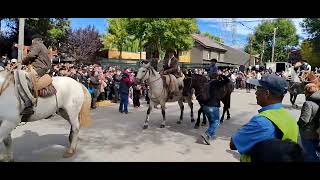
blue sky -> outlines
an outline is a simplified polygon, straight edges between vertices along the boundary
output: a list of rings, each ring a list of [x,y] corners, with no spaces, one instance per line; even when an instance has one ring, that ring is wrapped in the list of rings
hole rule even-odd
[[[74,29],[79,29],[77,28],[85,27],[89,25],[94,25],[97,30],[102,34],[102,33],[106,32],[107,24],[106,18],[70,18],[71,23],[71,27]]]
[[[198,26],[201,32],[209,32],[214,35],[222,37],[227,45],[232,45],[232,30],[231,23],[226,23],[233,20],[230,18],[197,18]],[[273,19],[271,18],[235,18],[234,20],[240,23],[235,23],[234,29],[236,29],[236,33],[234,38],[235,40],[235,47],[243,48],[243,47],[247,42],[248,34],[253,33],[253,29],[263,20]],[[88,25],[94,25],[98,29],[100,33],[105,33],[107,25],[106,18],[71,18],[71,25],[73,29],[79,28],[80,27],[84,27]],[[301,18],[292,19],[297,29],[298,34],[301,38],[305,38],[307,34],[304,34],[300,25],[303,19]]]
[[[226,23],[233,20],[230,18],[197,18],[198,26],[201,32],[209,32],[214,35],[222,37],[227,45],[232,45],[232,30],[231,23]],[[235,22],[236,21],[240,23],[235,23],[236,34],[234,38],[236,43],[235,46],[241,48],[247,43],[248,34],[253,33],[253,29],[263,20],[271,19],[273,18],[235,18]],[[102,34],[106,32],[107,24],[106,18],[70,18],[71,22],[71,28],[75,29],[88,26],[89,25],[94,25],[98,31]],[[301,18],[292,19],[297,29],[297,33],[302,39],[308,36],[302,31],[300,24],[303,19]],[[2,23],[2,30],[5,29],[5,23]]]

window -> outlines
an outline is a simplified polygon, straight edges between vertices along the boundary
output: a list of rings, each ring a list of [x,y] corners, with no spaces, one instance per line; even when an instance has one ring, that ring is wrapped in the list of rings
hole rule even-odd
[[[211,57],[211,51],[208,51],[208,56],[207,57],[210,61]]]

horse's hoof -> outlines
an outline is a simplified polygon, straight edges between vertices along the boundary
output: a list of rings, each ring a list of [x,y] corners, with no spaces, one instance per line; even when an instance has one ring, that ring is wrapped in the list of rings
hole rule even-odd
[[[160,127],[161,128],[165,128],[165,125],[161,124]]]
[[[199,129],[199,125],[195,125],[194,128],[195,129]]]
[[[220,124],[224,123],[223,122],[223,120],[220,120]]]
[[[201,126],[206,126],[206,123],[202,123]]]
[[[191,119],[192,124],[194,122],[196,121],[193,119]]]
[[[144,125],[143,128],[143,129],[147,129],[148,127],[148,125]]]
[[[227,120],[228,120],[232,117],[229,116],[227,116]]]
[[[75,151],[71,152],[70,153],[68,149],[65,153],[64,152],[63,158],[68,158],[72,157],[75,153]]]
[[[177,121],[177,124],[181,124],[181,121]]]

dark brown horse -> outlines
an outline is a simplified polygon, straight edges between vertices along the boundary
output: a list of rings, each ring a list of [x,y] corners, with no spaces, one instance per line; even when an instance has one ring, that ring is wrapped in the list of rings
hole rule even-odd
[[[184,94],[188,94],[188,95],[192,94],[192,89],[194,89],[194,92],[197,100],[200,106],[199,110],[198,111],[198,116],[197,121],[194,128],[198,128],[200,124],[200,120],[201,112],[203,115],[203,120],[202,125],[206,125],[206,117],[203,111],[204,102],[202,99],[200,92],[201,87],[203,87],[204,83],[208,83],[208,79],[205,76],[196,74],[194,74],[184,79],[184,86],[185,86],[184,90]],[[223,110],[222,116],[221,117],[220,122],[223,123],[225,113],[227,112],[227,120],[230,119],[230,112],[229,112],[231,101],[231,94],[234,90],[234,86],[233,82],[229,81],[223,88],[224,88],[224,92],[219,96],[221,96],[220,98],[224,105]],[[223,75],[219,75],[218,79],[228,78],[227,77]]]

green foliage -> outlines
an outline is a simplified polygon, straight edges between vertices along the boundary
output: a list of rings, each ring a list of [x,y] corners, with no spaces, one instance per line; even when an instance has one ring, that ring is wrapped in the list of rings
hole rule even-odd
[[[201,33],[201,34],[210,38],[211,39],[216,41],[220,43],[224,43],[224,40],[221,38],[217,36],[213,35],[212,34],[208,32],[203,32],[205,33]]]
[[[298,38],[295,27],[292,21],[288,19],[280,18],[279,19],[267,21],[262,23],[257,26],[253,35],[248,37],[248,43],[245,48],[246,52],[250,53],[250,41],[252,44],[252,54],[261,54],[263,47],[263,41],[265,42],[263,58],[263,61],[271,60],[273,37],[274,28],[277,28],[276,35],[275,53],[274,58],[275,61],[288,61],[288,53],[290,48],[298,45]]]
[[[193,40],[191,34],[198,31],[197,23],[195,18],[129,18],[128,21],[128,33],[132,35],[141,42],[141,45],[146,49],[152,51],[149,53],[161,54],[161,51],[174,50],[186,50],[191,49],[193,44]]]
[[[59,44],[59,43],[63,43],[67,38],[67,33],[70,28],[70,21],[66,18],[27,18],[25,22],[25,44],[30,46],[31,42],[31,38],[34,34],[38,34],[42,36],[45,44],[48,46],[55,48],[58,48]],[[9,19],[8,20],[8,26],[10,30],[9,35],[13,42],[18,40],[18,31],[19,19],[15,18],[11,18]]]
[[[301,47],[301,54],[303,58],[303,59],[307,60],[310,65],[314,67],[319,67],[320,65],[320,53],[315,46],[313,42],[309,40],[306,40],[302,42]]]

